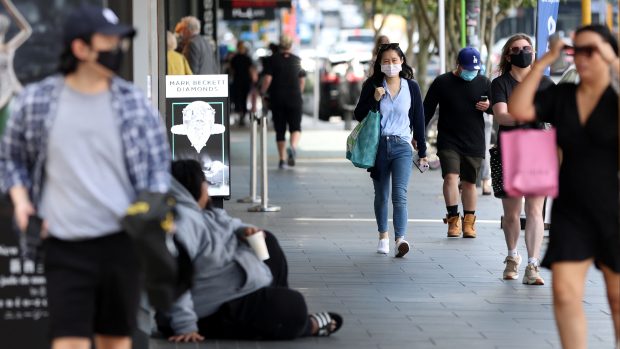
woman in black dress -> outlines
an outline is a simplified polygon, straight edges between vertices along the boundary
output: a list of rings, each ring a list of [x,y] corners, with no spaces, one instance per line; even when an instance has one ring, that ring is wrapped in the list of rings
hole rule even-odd
[[[559,182],[559,196],[553,203],[551,228],[549,245],[542,265],[552,270],[554,310],[563,348],[587,348],[587,326],[582,302],[584,293],[586,274],[593,262],[603,273],[617,341],[620,337],[620,244],[618,162],[618,96],[611,86],[611,68],[616,74],[618,67],[618,43],[606,27],[600,25],[584,26],[576,31],[574,43],[575,63],[581,81],[579,85],[561,84],[541,92],[536,92],[545,68],[558,58],[564,46],[561,42],[550,42],[550,51],[534,65],[531,72],[517,87],[509,99],[508,111],[518,121],[532,121],[536,119],[553,124],[557,129],[557,142],[562,154]]]

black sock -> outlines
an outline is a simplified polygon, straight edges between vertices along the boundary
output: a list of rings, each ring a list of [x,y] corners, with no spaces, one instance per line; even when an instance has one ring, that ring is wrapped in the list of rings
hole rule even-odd
[[[464,210],[464,215],[471,214],[471,215],[475,215],[475,209],[474,211],[470,211]]]
[[[448,217],[452,217],[460,215],[459,214],[458,209],[458,205],[454,205],[452,206],[446,206],[448,214]]]

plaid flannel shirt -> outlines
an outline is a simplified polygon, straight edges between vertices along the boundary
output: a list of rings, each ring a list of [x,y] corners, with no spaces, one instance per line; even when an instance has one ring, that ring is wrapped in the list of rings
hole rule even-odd
[[[59,96],[64,84],[64,77],[56,74],[40,82],[27,86],[23,91],[12,103],[12,112],[0,144],[0,190],[7,193],[13,186],[22,185],[28,189],[32,201],[35,206],[39,205],[45,178],[45,166],[49,133],[58,109]],[[166,135],[165,127],[157,110],[150,105],[142,93],[130,83],[116,77],[111,80],[110,89],[112,100],[112,109],[116,114],[124,151],[124,157],[129,177],[136,194],[142,191],[165,192],[169,191],[170,181],[169,169],[171,154]]]

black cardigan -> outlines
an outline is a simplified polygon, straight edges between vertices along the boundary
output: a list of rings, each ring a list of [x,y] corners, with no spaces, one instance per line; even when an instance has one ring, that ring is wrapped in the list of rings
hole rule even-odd
[[[420,158],[426,157],[425,122],[424,115],[423,102],[419,86],[415,80],[406,79],[411,97],[411,105],[409,111],[410,128],[417,143],[418,149],[418,154]],[[361,121],[365,118],[370,110],[377,108],[378,103],[374,98],[375,87],[369,78],[363,85],[359,100],[354,111],[355,119]]]

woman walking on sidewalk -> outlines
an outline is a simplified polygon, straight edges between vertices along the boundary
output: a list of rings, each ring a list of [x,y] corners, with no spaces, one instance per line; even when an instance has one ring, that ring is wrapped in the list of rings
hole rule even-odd
[[[612,80],[610,70],[617,76],[620,61],[617,55],[618,43],[607,28],[601,25],[592,25],[579,28],[575,34],[574,44],[575,64],[580,77],[580,84],[561,84],[541,92],[535,92],[545,68],[557,59],[564,46],[562,42],[550,42],[550,51],[534,64],[531,71],[513,92],[508,104],[508,111],[517,121],[528,122],[536,120],[552,123],[557,129],[557,142],[562,151],[562,159],[559,178],[559,196],[554,200],[549,245],[542,265],[552,269],[554,310],[562,345],[566,349],[587,348],[587,326],[582,302],[584,293],[586,275],[593,262],[603,273],[617,341],[620,340],[620,245],[618,165],[618,96],[611,86]],[[589,163],[597,166],[583,166]]]
[[[427,165],[424,116],[421,94],[418,84],[413,79],[413,70],[406,62],[404,54],[397,43],[381,45],[374,65],[373,74],[363,85],[359,101],[355,109],[355,116],[358,121],[362,121],[371,109],[379,108],[381,116],[381,134],[374,168],[369,169],[375,190],[374,208],[379,234],[377,253],[389,254],[388,223],[388,203],[391,181],[396,257],[402,257],[410,251],[409,243],[404,239],[407,231],[408,214],[407,189],[412,168],[414,148],[416,141],[421,165]]]
[[[545,124],[541,122],[527,123],[517,123],[508,112],[507,102],[513,90],[525,77],[532,69],[534,54],[533,46],[530,38],[524,34],[517,34],[509,38],[503,48],[499,69],[501,75],[493,80],[491,91],[494,116],[499,125],[499,134],[517,129],[530,128],[543,129]],[[534,285],[544,285],[544,281],[539,272],[539,261],[544,232],[543,209],[545,198],[541,196],[525,198],[525,210],[526,216],[525,239],[528,257],[527,265],[523,279],[523,284]],[[507,197],[503,189],[495,192],[495,196],[502,199],[503,211],[503,218],[502,225],[505,237],[508,253],[504,261],[506,265],[503,274],[503,280],[516,280],[519,276],[518,269],[522,259],[517,250],[517,246],[521,229],[520,220],[520,215],[522,208],[523,197]],[[538,89],[543,90],[553,85],[552,80],[545,76],[541,79]],[[501,147],[498,134],[497,148]]]

